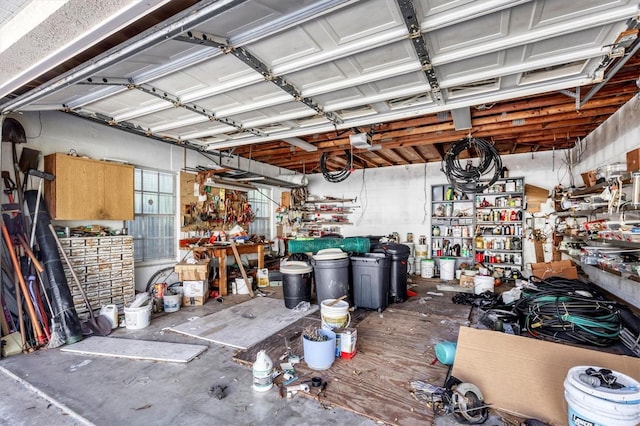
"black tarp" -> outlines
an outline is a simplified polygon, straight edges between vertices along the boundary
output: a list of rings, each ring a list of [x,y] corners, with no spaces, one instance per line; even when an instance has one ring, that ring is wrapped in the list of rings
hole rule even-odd
[[[49,229],[50,217],[43,199],[40,200],[38,212],[34,212],[39,191],[30,190],[25,192],[25,200],[28,206],[31,223],[36,223],[36,240],[39,246],[43,265],[47,278],[44,283],[47,292],[50,298],[56,322],[61,324],[65,337],[66,345],[82,340],[82,332],[81,323],[76,311],[60,257],[55,239]]]

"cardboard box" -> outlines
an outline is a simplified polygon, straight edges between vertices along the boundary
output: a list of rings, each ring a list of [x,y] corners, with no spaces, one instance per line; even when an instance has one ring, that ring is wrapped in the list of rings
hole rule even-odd
[[[460,287],[467,288],[474,288],[475,284],[474,282],[474,278],[475,277],[462,274],[460,278],[459,283]]]
[[[578,279],[577,269],[571,260],[562,260],[560,261],[542,263],[535,263],[531,264],[532,271],[532,275],[539,278],[546,278],[554,276],[561,277],[568,279]]]
[[[209,292],[208,292],[203,296],[197,296],[191,297],[183,296],[182,302],[182,306],[202,306],[206,301],[209,297]]]
[[[526,210],[531,213],[539,212],[542,204],[546,202],[549,196],[549,192],[547,189],[528,184],[525,184]]]
[[[285,191],[284,190],[281,194],[281,207],[286,208],[290,208],[291,206],[291,192]]]
[[[183,262],[176,264],[174,270],[178,275],[180,281],[197,280],[207,280],[208,276],[210,259],[204,259],[195,263],[191,263]]]
[[[634,172],[640,170],[640,147],[626,153],[626,157],[627,171],[630,172]]]
[[[452,374],[461,381],[476,384],[482,393],[484,401],[491,404],[491,407],[515,414],[525,418],[535,418],[553,425],[566,425],[568,421],[567,407],[564,397],[564,381],[570,368],[575,366],[586,365],[611,369],[638,379],[640,372],[640,359],[628,356],[609,354],[603,352],[492,331],[461,327],[458,338]]]
[[[594,170],[580,174],[586,187],[590,187],[595,185],[597,181],[597,172]]]
[[[352,359],[356,355],[357,329],[353,328],[337,328],[333,330],[336,334],[336,341],[337,347],[336,356],[345,359]]]
[[[208,285],[208,281],[204,280],[188,280],[183,282],[183,296],[188,297],[199,297],[203,296],[209,292]]]

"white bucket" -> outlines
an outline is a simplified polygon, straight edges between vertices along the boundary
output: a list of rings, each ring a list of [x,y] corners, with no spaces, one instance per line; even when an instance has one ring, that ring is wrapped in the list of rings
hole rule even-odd
[[[588,367],[598,371],[601,367],[577,366],[570,369],[564,382],[565,396],[568,406],[568,426],[591,425],[598,426],[602,425],[633,426],[640,424],[640,383],[627,375],[614,371],[611,373],[617,378],[616,382],[626,386],[620,389],[612,389],[600,386],[595,388],[582,382],[580,375],[585,373]]]
[[[487,291],[494,292],[494,278],[491,276],[476,275],[474,278],[474,294],[481,294]]]
[[[234,282],[232,284],[232,293],[235,294],[249,294],[249,290],[243,278],[236,278]],[[249,285],[253,285],[253,277],[248,277],[249,283]]]
[[[428,249],[427,245],[424,245],[418,244],[416,245],[415,246],[415,257],[418,258],[418,257],[425,258],[427,257],[427,249]]]
[[[414,271],[416,275],[421,275],[422,267],[422,261],[426,258],[424,257],[417,257],[415,258],[414,267]]]
[[[102,306],[99,314],[108,318],[110,322],[113,330],[119,326],[118,313],[117,305],[111,304],[109,305]]]
[[[440,279],[445,280],[453,280],[455,271],[455,262],[456,262],[454,258],[439,258],[440,266]]]
[[[181,303],[181,298],[182,298],[181,294],[171,295],[166,293],[163,297],[163,304],[165,312],[174,312],[179,311]]]
[[[421,264],[421,277],[426,278],[433,278],[434,274],[435,264],[435,260],[431,259],[422,259]]]
[[[321,302],[321,313],[322,325],[331,328],[339,328],[348,327],[351,319],[349,311],[349,306],[348,302],[341,300],[331,306],[327,306],[335,301],[335,299],[326,299]]]
[[[140,329],[144,328],[148,326],[150,322],[152,306],[152,303],[148,303],[147,305],[140,307],[130,308],[132,307],[124,307],[126,329]]]

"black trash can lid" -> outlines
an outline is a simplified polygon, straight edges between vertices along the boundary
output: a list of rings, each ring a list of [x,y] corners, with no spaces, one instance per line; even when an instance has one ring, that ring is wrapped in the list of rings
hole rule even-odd
[[[313,267],[305,262],[297,261],[289,261],[281,264],[280,267],[280,272],[283,274],[303,274],[313,272]]]
[[[411,249],[407,245],[395,243],[385,243],[377,246],[375,250],[381,250],[387,253],[397,255],[409,255]]]

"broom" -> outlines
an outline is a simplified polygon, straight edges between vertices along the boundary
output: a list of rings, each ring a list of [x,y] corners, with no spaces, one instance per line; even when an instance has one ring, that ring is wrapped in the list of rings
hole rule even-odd
[[[18,237],[21,244],[34,267],[48,306],[51,317],[51,320],[49,341],[47,348],[51,349],[59,347],[65,344],[66,339],[62,330],[62,324],[56,322],[56,316],[54,312],[47,292],[44,283],[42,276],[44,269],[42,265],[36,257],[23,236],[19,233]]]

